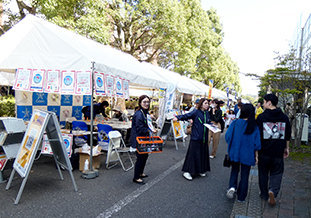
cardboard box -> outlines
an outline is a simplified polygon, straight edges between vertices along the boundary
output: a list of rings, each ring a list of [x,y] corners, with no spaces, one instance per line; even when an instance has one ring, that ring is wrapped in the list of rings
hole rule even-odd
[[[88,159],[90,163],[90,161],[90,155],[86,153],[84,153],[82,152],[82,148],[79,148],[79,171],[83,171],[84,169],[84,164],[86,159]],[[98,153],[97,155],[93,155],[92,160],[92,165],[94,169],[96,169],[100,168],[100,156],[102,153]],[[98,150],[99,152],[101,151],[101,147],[99,145]]]

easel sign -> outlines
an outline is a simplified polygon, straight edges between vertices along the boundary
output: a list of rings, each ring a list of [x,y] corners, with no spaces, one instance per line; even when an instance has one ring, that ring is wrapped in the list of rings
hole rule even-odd
[[[14,203],[18,204],[20,198],[29,175],[32,166],[34,161],[35,155],[38,149],[42,142],[44,132],[46,132],[54,158],[61,180],[64,180],[60,168],[60,166],[69,171],[69,172],[75,191],[78,191],[75,182],[72,172],[72,168],[66,149],[65,145],[55,112],[53,112],[35,109],[33,113],[26,132],[22,141],[21,146],[17,154],[17,157],[14,162],[12,171],[8,182],[6,188],[8,190],[13,180],[16,170],[23,179],[19,191]]]
[[[24,178],[29,172],[31,166],[37,150],[39,145],[38,141],[40,133],[41,135],[42,133],[42,127],[46,125],[48,116],[48,113],[43,112],[38,110],[35,110],[30,121],[28,125],[27,132],[26,132],[20,147],[17,158],[15,160],[13,165],[14,169],[18,172],[20,176]]]

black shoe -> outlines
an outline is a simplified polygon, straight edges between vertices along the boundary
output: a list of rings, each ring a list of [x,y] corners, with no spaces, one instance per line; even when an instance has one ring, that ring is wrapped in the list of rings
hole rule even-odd
[[[146,174],[142,175],[140,175],[139,178],[147,178],[149,176]]]
[[[146,183],[142,180],[143,181],[138,181],[135,179],[133,179],[133,182],[141,185],[144,185]]]

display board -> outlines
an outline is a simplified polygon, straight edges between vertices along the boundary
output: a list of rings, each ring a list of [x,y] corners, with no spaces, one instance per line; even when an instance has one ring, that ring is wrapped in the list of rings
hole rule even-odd
[[[29,123],[28,126],[27,130],[25,134],[16,158],[14,162],[13,166],[20,176],[24,178],[29,172],[37,150],[38,150],[39,144],[41,143],[40,136],[42,139],[43,133],[43,127],[46,126],[48,115],[49,114],[43,111],[35,110]]]
[[[16,171],[23,179],[22,183],[19,190],[18,194],[14,203],[18,204],[20,198],[28,177],[34,161],[35,155],[40,145],[41,145],[44,133],[45,132],[49,141],[53,154],[54,158],[61,180],[64,180],[61,172],[60,167],[61,166],[69,171],[75,190],[76,192],[77,189],[74,178],[72,174],[72,168],[66,149],[60,128],[58,122],[56,115],[54,112],[39,110],[35,109],[33,113],[19,150],[13,165],[13,169],[11,173],[9,181],[6,187],[7,191],[9,189],[14,177]]]

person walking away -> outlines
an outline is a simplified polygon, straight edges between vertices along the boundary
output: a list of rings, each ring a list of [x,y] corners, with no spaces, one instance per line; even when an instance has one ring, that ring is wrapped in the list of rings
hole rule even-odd
[[[182,170],[184,172],[183,175],[186,179],[191,181],[193,178],[192,176],[198,175],[205,178],[207,171],[210,171],[210,164],[208,156],[209,154],[207,141],[208,137],[208,130],[203,124],[207,123],[211,123],[210,116],[207,111],[208,107],[208,100],[205,98],[201,98],[198,104],[198,109],[193,110],[193,111],[183,115],[179,115],[173,118],[173,121],[183,120],[187,120],[192,119],[193,121],[191,135],[191,137]]]
[[[278,103],[278,97],[273,94],[268,94],[264,96],[264,101],[263,106],[265,111],[257,117],[257,124],[260,130],[262,147],[259,152],[258,167],[259,178],[260,196],[263,200],[268,200],[269,205],[274,206],[276,203],[275,197],[276,198],[280,190],[284,168],[284,158],[287,158],[289,155],[289,142],[291,134],[291,128],[289,120],[287,116],[280,110],[282,109],[276,107]]]
[[[258,102],[256,110],[255,119],[257,119],[257,118],[263,111],[262,106],[261,108],[261,104],[262,103]]]
[[[237,102],[234,107],[234,112],[237,117],[237,115],[239,110],[238,105],[240,103],[244,104],[242,103],[242,99],[239,97],[237,100]]]
[[[258,161],[258,151],[261,147],[260,134],[258,126],[256,125],[255,116],[255,108],[250,104],[242,104],[240,119],[234,120],[227,131],[225,135],[226,142],[228,143],[228,153],[232,162],[231,167],[231,171],[229,183],[229,188],[227,191],[227,198],[233,198],[235,193],[237,193],[237,200],[240,202],[244,202],[247,195],[248,189],[248,183],[251,166],[254,166]],[[240,172],[240,180],[238,186],[238,178]]]
[[[217,128],[221,129],[221,124],[220,124],[222,117],[222,112],[220,108],[220,102],[217,100],[213,100],[211,105],[212,109],[210,112],[211,121]],[[215,133],[210,130],[209,129],[208,141],[208,145],[210,145],[211,138],[212,140],[213,138],[212,154],[211,152],[210,158],[212,159],[216,157],[216,155],[219,143],[221,132],[219,132]]]
[[[132,127],[130,139],[131,146],[132,148],[136,148],[137,147],[136,142],[136,137],[141,136],[149,136],[149,130],[150,132],[147,122],[147,116],[149,113],[150,103],[150,99],[147,95],[143,95],[139,97],[138,102],[139,106],[136,111],[133,117],[132,122]],[[136,150],[136,157],[137,157],[134,169],[134,175],[133,182],[143,185],[145,183],[142,178],[148,177],[148,175],[143,173],[146,163],[149,154],[139,154]]]

